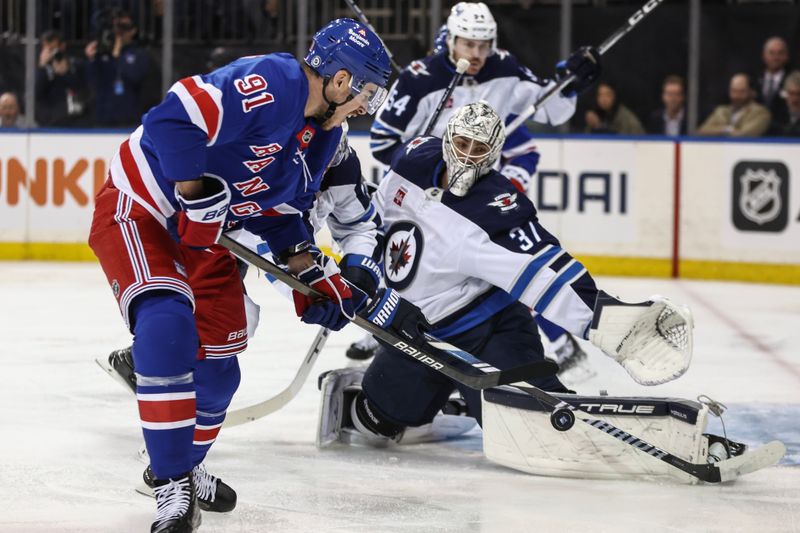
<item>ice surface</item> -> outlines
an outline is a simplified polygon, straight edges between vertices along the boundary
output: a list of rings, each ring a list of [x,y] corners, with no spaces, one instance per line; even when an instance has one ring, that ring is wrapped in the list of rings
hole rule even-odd
[[[635,301],[657,292],[690,305],[695,315],[695,356],[689,372],[676,382],[648,389],[635,384],[619,366],[593,350],[589,355],[599,374],[576,389],[588,393],[675,395],[692,399],[702,392],[730,406],[725,423],[731,437],[754,445],[780,437],[790,449],[784,463],[722,486],[681,486],[632,481],[586,481],[535,477],[493,465],[483,458],[478,431],[459,441],[382,450],[359,449],[316,450],[313,444],[318,402],[315,379],[311,379],[293,402],[270,417],[222,432],[207,460],[210,470],[231,484],[239,493],[239,507],[227,516],[204,513],[202,532],[238,532],[408,532],[627,531],[631,532],[724,531],[800,531],[800,452],[800,288],[750,284],[611,278],[600,280],[607,292]],[[148,532],[155,502],[133,491],[143,468],[135,456],[141,440],[133,397],[98,368],[92,360],[130,342],[98,264],[0,263],[0,336],[0,412],[2,416],[0,452],[0,531]],[[262,325],[241,361],[243,381],[232,408],[258,402],[289,384],[316,330],[295,319],[292,307],[262,281],[249,278],[249,292],[262,306]],[[360,333],[351,326],[331,337],[312,374],[345,365],[344,350]]]

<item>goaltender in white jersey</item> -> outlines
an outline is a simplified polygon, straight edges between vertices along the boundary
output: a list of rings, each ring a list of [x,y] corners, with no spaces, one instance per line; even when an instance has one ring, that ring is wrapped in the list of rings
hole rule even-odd
[[[634,380],[648,386],[678,378],[688,368],[692,347],[692,319],[688,310],[657,296],[639,304],[626,304],[597,289],[592,277],[537,220],[535,206],[492,167],[504,141],[504,127],[498,115],[483,102],[464,106],[451,118],[443,138],[417,137],[398,151],[374,198],[388,233],[384,258],[387,286],[423,311],[432,333],[494,367],[505,369],[542,359],[543,355],[530,309],[591,342],[624,367]],[[484,450],[490,459],[531,473],[583,477],[675,477],[690,482],[696,479],[632,446],[623,447],[594,430],[556,431],[541,404],[514,392],[472,390],[385,345],[366,370],[343,369],[327,373],[322,380],[322,405],[317,445],[358,440],[383,445],[406,441],[410,431],[417,440],[453,436],[468,428],[462,417],[438,413],[453,411],[449,396],[457,387],[466,403],[462,412],[484,424]],[[615,417],[613,423],[636,433],[692,463],[705,463],[711,447],[723,439],[704,434],[708,406],[696,402],[650,398],[585,397],[569,394],[554,375],[529,382],[580,408]],[[742,454],[744,446],[726,440],[722,450],[729,455]]]

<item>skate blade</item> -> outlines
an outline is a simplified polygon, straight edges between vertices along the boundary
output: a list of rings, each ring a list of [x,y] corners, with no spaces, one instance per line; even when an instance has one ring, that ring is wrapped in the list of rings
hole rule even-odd
[[[99,358],[95,358],[95,361],[99,367],[107,373],[112,379],[124,387],[127,392],[132,392],[130,386],[116,371],[113,367],[109,364],[107,359]]]
[[[141,482],[134,487],[136,492],[145,496],[153,498],[155,497],[153,489],[148,486],[143,482]]]

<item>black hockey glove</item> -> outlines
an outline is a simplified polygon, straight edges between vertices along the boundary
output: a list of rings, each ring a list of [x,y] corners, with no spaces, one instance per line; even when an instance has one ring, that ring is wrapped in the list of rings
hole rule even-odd
[[[432,327],[418,307],[400,297],[399,293],[393,289],[380,289],[369,304],[359,315],[390,333],[415,346],[423,346],[426,342],[424,332],[430,330]]]
[[[562,90],[563,95],[570,97],[580,93],[591,86],[599,77],[602,71],[599,52],[595,47],[583,46],[571,54],[567,60],[559,62],[556,66],[556,80],[559,81],[571,75],[575,75],[575,79]]]

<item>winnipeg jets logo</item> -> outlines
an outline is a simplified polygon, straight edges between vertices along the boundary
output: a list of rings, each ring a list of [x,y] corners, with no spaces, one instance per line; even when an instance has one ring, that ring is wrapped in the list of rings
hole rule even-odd
[[[413,60],[407,68],[411,73],[414,77],[422,75],[425,76],[429,76],[430,72],[428,71],[427,67],[424,62],[417,60]]]
[[[409,154],[410,152],[431,139],[431,137],[417,137],[408,143],[406,147],[406,154]]]
[[[391,287],[400,290],[404,289],[413,281],[420,259],[423,247],[423,240],[421,232],[417,226],[409,222],[399,222],[392,225],[387,235],[384,257],[387,284]]]
[[[486,205],[492,207],[496,207],[500,209],[501,214],[517,209],[519,207],[516,201],[517,197],[517,193],[509,194],[511,193],[502,193],[502,194],[495,196],[494,200]]]
[[[395,275],[397,275],[399,271],[408,265],[412,257],[409,251],[411,244],[411,240],[413,237],[413,232],[404,239],[398,242],[391,243],[389,251],[389,270]]]

